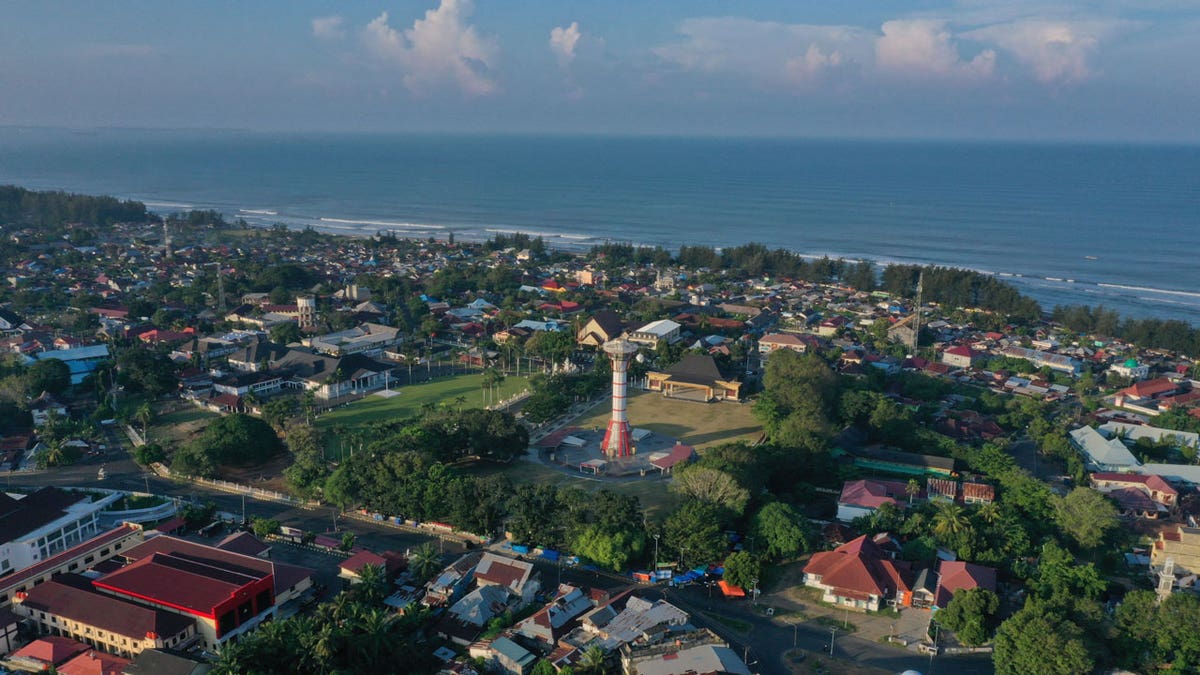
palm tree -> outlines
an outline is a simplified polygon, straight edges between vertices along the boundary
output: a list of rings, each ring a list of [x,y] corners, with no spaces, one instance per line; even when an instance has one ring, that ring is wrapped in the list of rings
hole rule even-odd
[[[409,565],[418,579],[426,579],[430,577],[442,567],[441,560],[437,550],[431,543],[426,543],[416,549],[409,559]]]
[[[143,402],[136,411],[134,415],[136,421],[140,423],[142,427],[142,435],[144,441],[148,441],[148,423],[154,417],[149,402]]]
[[[961,506],[951,503],[940,504],[933,518],[933,533],[938,537],[944,539],[959,534],[969,526],[969,522]]]
[[[359,579],[355,587],[356,594],[366,603],[370,605],[382,600],[386,592],[387,582],[386,569],[379,565],[367,564],[359,572]]]
[[[466,396],[462,395],[459,395],[455,397],[454,401],[459,411],[461,411],[467,400]]]
[[[978,516],[985,522],[989,524],[994,524],[1000,519],[1000,512],[998,504],[994,502],[988,502],[988,503],[981,505],[977,511]]]
[[[920,483],[915,478],[909,480],[906,486],[905,491],[908,496],[908,505],[912,506],[913,498],[920,493]]]
[[[583,655],[580,661],[580,665],[585,672],[598,674],[603,673],[604,666],[607,656],[603,649],[598,646],[591,646]]]

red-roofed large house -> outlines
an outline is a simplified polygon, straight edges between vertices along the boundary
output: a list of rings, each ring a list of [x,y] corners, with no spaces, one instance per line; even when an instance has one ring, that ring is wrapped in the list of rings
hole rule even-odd
[[[1179,389],[1178,385],[1164,377],[1140,381],[1118,392],[1118,398],[1134,400],[1153,398],[1157,398],[1176,393]]]
[[[942,362],[949,366],[959,368],[969,368],[973,367],[976,361],[983,356],[983,353],[974,351],[971,347],[963,345],[947,348],[942,354]]]
[[[1160,514],[1166,514],[1175,505],[1179,495],[1178,491],[1158,475],[1151,475],[1116,473],[1092,473],[1091,478],[1094,489],[1106,494],[1117,502],[1123,515],[1157,520]]]
[[[888,604],[910,606],[912,598],[911,570],[907,562],[893,560],[865,535],[831,551],[815,553],[804,569],[804,582],[806,586],[822,589],[824,602],[875,612]]]
[[[838,501],[837,519],[843,522],[849,522],[861,516],[869,515],[884,504],[893,504],[901,508],[905,506],[907,483],[896,481],[865,479],[866,480],[846,481]]]
[[[518,633],[548,648],[557,644],[559,639],[571,631],[578,623],[576,619],[594,607],[590,597],[579,588],[565,584],[560,586],[554,599],[535,614],[517,624],[516,629]]]
[[[61,675],[122,675],[130,664],[130,660],[114,656],[94,650],[90,650],[76,656],[57,668],[57,672]]]
[[[360,574],[367,565],[374,565],[382,570],[389,579],[407,566],[407,559],[400,553],[393,551],[385,551],[380,555],[368,550],[362,550],[339,564],[339,576],[353,584],[361,581]]]

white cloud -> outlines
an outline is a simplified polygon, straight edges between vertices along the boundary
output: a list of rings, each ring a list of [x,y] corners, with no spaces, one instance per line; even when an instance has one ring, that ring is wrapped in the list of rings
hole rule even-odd
[[[682,22],[678,30],[682,37],[680,41],[659,47],[653,52],[666,62],[685,70],[747,78],[769,86],[799,87],[813,84],[837,69],[861,63],[870,54],[871,36],[867,31],[853,26],[830,25],[788,24],[731,17],[690,18]]]
[[[1047,84],[1068,84],[1083,81],[1093,75],[1088,61],[1098,49],[1101,41],[1130,24],[1126,21],[1107,19],[1045,19],[1029,18],[980,28],[964,34],[967,38],[993,43],[1013,55],[1017,60],[1031,69],[1036,79]]]
[[[995,51],[985,50],[969,61],[963,61],[944,20],[931,19],[905,19],[885,22],[881,27],[882,35],[876,40],[876,65],[881,71],[911,76],[960,77],[973,79],[990,77],[995,64]]]
[[[490,94],[496,91],[497,85],[492,75],[500,51],[495,37],[480,36],[474,26],[465,23],[474,8],[469,0],[442,0],[438,8],[429,10],[402,33],[389,25],[386,11],[367,25],[363,33],[364,43],[371,55],[383,64],[399,66],[403,72],[403,82],[411,92],[427,95],[431,90],[450,84],[457,86],[463,93],[474,96]]]
[[[315,18],[311,22],[311,27],[313,35],[320,39],[335,40],[343,38],[345,34],[343,17],[335,15]]]
[[[571,63],[575,57],[576,48],[581,36],[578,22],[573,21],[566,27],[555,27],[551,30],[549,41],[550,49],[555,55],[560,65],[565,67]]]

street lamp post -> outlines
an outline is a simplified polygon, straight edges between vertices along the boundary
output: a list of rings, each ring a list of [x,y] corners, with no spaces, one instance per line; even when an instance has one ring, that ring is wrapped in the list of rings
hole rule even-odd
[[[829,654],[832,659],[834,650],[834,644],[836,632],[836,627],[831,627],[831,637],[829,647]]]
[[[757,597],[757,584],[758,580],[756,577],[752,579],[752,602],[756,607],[757,601],[756,603]]]
[[[655,578],[657,582],[657,576],[659,560],[659,544],[660,534],[655,533],[653,537],[655,541],[655,554],[654,558],[655,564]]]

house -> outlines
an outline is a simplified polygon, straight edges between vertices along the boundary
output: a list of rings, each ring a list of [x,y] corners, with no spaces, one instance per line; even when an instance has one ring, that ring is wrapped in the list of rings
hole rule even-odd
[[[1107,439],[1092,427],[1084,426],[1069,432],[1069,438],[1071,443],[1082,455],[1089,470],[1096,472],[1114,472],[1136,468],[1141,464],[1119,439]]]
[[[78,385],[103,362],[110,359],[109,345],[101,344],[71,349],[46,351],[34,354],[33,358],[40,360],[56,359],[64,362],[68,366],[72,385]]]
[[[559,586],[553,600],[540,610],[516,625],[517,633],[548,648],[557,644],[558,640],[575,627],[577,618],[594,607],[591,598],[578,587],[563,584]]]
[[[473,551],[465,554],[448,566],[436,577],[427,583],[427,591],[423,603],[431,607],[450,605],[457,601],[466,591],[474,579],[475,571],[483,555],[481,551]]]
[[[265,543],[249,532],[242,531],[228,535],[216,544],[216,548],[226,551],[266,559],[270,557],[271,546]]]
[[[368,565],[376,566],[383,571],[386,578],[391,578],[407,567],[407,559],[400,553],[393,551],[385,551],[380,555],[367,550],[362,550],[339,564],[339,577],[353,584],[361,581],[360,573]]]
[[[77,655],[88,651],[88,646],[66,637],[56,636],[47,636],[33,641],[10,655],[9,660],[20,669],[36,672],[46,671],[64,664]]]
[[[1160,514],[1167,514],[1176,504],[1180,492],[1159,476],[1123,473],[1092,473],[1091,478],[1092,486],[1097,490],[1107,494],[1117,502],[1124,516],[1157,519]]]
[[[844,522],[850,522],[859,517],[869,515],[884,504],[892,504],[903,510],[907,496],[908,483],[884,480],[865,479],[845,482],[837,503],[837,520]]]
[[[186,647],[196,636],[196,622],[189,617],[176,613],[145,606],[100,592],[87,577],[70,573],[59,575],[20,594],[14,600],[14,611],[27,619],[42,635],[61,635],[114,654],[131,657],[146,649]]]
[[[619,315],[609,310],[604,310],[595,313],[576,333],[577,344],[599,348],[603,344],[620,336],[624,330],[624,324]]]
[[[512,609],[516,609],[513,598],[504,587],[486,584],[475,589],[450,606],[445,615],[437,623],[434,629],[436,634],[463,646],[469,645],[482,633],[488,622]]]
[[[1151,567],[1162,567],[1170,558],[1174,563],[1176,570],[1200,575],[1200,528],[1195,528],[1179,525],[1173,530],[1163,530],[1159,532],[1158,537],[1151,549]]]
[[[763,355],[768,355],[773,352],[782,349],[786,349],[800,353],[805,353],[808,348],[808,343],[796,335],[776,333],[765,335],[758,340],[758,352]]]
[[[33,329],[22,317],[7,309],[0,308],[0,332],[6,333],[23,331]]]
[[[661,340],[670,343],[677,341],[680,337],[682,325],[669,319],[662,319],[644,325],[637,329],[630,332],[627,339],[638,344],[654,349]]]
[[[506,589],[519,598],[522,606],[533,601],[534,597],[540,589],[540,582],[531,563],[511,559],[488,552],[483,555],[475,569],[475,580],[481,586],[495,585]]]
[[[938,499],[947,500],[952,502],[957,501],[958,493],[958,483],[951,479],[937,478],[929,477],[926,482],[927,499],[932,500]]]
[[[636,641],[654,642],[675,628],[687,624],[690,618],[687,612],[664,600],[652,601],[633,595],[631,590],[620,594],[582,616],[580,627],[563,641],[579,647],[593,643],[607,652]]]
[[[972,368],[976,363],[984,354],[981,352],[977,352],[970,347],[963,345],[947,348],[942,354],[941,361],[947,365],[956,368]]]
[[[696,454],[693,447],[677,443],[666,453],[652,453],[648,458],[652,466],[659,469],[662,475],[670,474],[675,466],[689,462],[695,458]]]
[[[507,637],[502,636],[488,643],[479,643],[470,647],[469,654],[472,658],[480,658],[492,665],[490,672],[496,672],[505,675],[525,675],[532,670],[534,664],[537,660],[537,656]]]
[[[694,675],[700,673],[719,673],[727,675],[750,675],[752,671],[727,643],[709,629],[676,633],[670,640],[660,644],[640,645],[626,645],[621,648],[621,660],[623,672],[641,675]]]
[[[964,481],[962,485],[962,495],[964,504],[987,504],[992,503],[995,499],[995,488],[991,485],[982,483],[968,482]]]
[[[93,650],[89,650],[72,658],[57,668],[57,672],[61,675],[123,675],[127,666],[130,664],[130,660]]]
[[[318,400],[328,401],[355,393],[364,393],[384,388],[389,382],[392,367],[359,353],[338,357],[321,354],[314,354],[299,350],[289,350],[285,356],[271,365],[278,373],[290,376],[292,382],[313,393]]]
[[[932,599],[932,607],[943,610],[949,603],[956,591],[977,588],[983,588],[992,592],[996,592],[996,569],[988,567],[960,561],[938,560],[937,580]],[[914,604],[916,603],[915,592],[914,588]]]
[[[687,354],[677,363],[660,372],[652,372],[647,375],[648,387],[651,391],[661,391],[666,397],[704,402],[729,400],[734,401],[740,400],[741,382],[724,378],[717,367],[715,359],[710,355]]]
[[[832,551],[814,553],[804,570],[804,585],[823,590],[823,601],[840,606],[875,612],[888,604],[909,606],[912,600],[910,578],[911,571],[907,562],[892,560],[873,542],[864,535]]]

